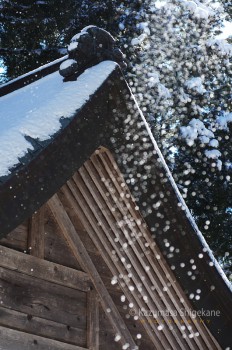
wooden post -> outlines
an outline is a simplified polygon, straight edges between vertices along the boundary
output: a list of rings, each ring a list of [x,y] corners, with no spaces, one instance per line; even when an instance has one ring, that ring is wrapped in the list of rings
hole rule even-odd
[[[30,252],[30,255],[37,257],[41,259],[44,259],[44,233],[45,235],[44,228],[44,217],[45,209],[43,205],[37,212],[33,214],[30,220],[29,228],[28,241],[28,248]]]
[[[87,346],[89,350],[99,350],[99,303],[97,294],[95,290],[93,290],[87,293]]]

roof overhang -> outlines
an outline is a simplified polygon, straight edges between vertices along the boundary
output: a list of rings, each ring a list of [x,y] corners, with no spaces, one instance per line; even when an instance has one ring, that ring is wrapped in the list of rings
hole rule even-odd
[[[1,237],[6,235],[35,211],[56,193],[58,189],[68,181],[98,147],[106,147],[112,153],[139,208],[158,245],[181,286],[187,295],[195,294],[196,289],[201,289],[201,299],[191,299],[192,306],[198,310],[218,310],[220,315],[212,318],[205,316],[210,321],[207,326],[223,348],[229,346],[231,337],[232,307],[231,291],[229,285],[197,227],[179,192],[146,122],[118,66],[114,70],[91,97],[76,113],[55,135],[39,148],[26,156],[18,167],[14,169],[8,177],[2,179],[0,190],[1,205],[0,207]],[[167,244],[175,249],[171,255]],[[193,279],[187,274],[188,270],[192,272]],[[9,91],[14,91],[14,81],[11,87]],[[179,266],[184,263],[185,269]]]

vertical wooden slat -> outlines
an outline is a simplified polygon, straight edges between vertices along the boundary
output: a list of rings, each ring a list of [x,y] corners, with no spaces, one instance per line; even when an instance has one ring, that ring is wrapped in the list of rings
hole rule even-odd
[[[116,223],[120,218],[114,217],[114,215],[111,216],[109,210],[105,204],[99,193],[92,187],[87,174],[83,168],[78,171],[80,172],[75,174],[73,178],[76,184],[81,192],[87,203],[90,208],[93,201],[91,197],[91,193],[95,193],[94,199],[97,205],[93,204],[93,208],[97,207],[102,209],[102,213],[99,211],[95,213],[96,217],[101,224],[101,228],[105,227],[105,232],[109,231],[107,238],[111,243],[121,259],[125,256],[120,255],[120,249],[118,244],[114,240],[115,237],[118,237],[120,244],[127,243],[125,238],[123,242],[122,234],[121,230],[117,229]],[[158,331],[159,335],[162,337],[162,341],[166,348],[172,344],[177,348],[178,347],[183,350],[188,348],[185,343],[180,336],[176,334],[174,329],[172,333],[168,332],[167,328],[165,327],[162,333]],[[127,251],[127,255],[130,262],[135,268],[134,272],[132,273],[132,277],[136,286],[142,281],[135,275],[145,277],[146,273],[141,266],[141,262],[132,251],[135,245],[130,245]],[[157,308],[161,310],[165,309],[157,293],[149,288],[144,277],[143,283],[148,287],[146,291],[155,297],[152,299],[148,298],[147,305],[151,307],[151,310],[155,310]],[[163,317],[165,323],[166,321],[168,326],[168,317]],[[137,257],[142,258],[138,252]],[[89,191],[88,190],[88,185],[90,186]],[[105,198],[105,202],[107,202],[107,198]],[[131,269],[128,273],[133,271]],[[154,304],[153,299],[155,299],[155,303]],[[114,208],[113,204],[111,208]],[[82,175],[82,180],[81,177],[81,173]],[[112,212],[115,214],[115,211]],[[110,228],[108,231],[108,227]],[[105,244],[107,245],[107,241]]]
[[[107,172],[106,177],[110,179],[119,196],[121,191],[121,184],[124,184],[123,188],[127,195],[122,198],[122,202],[124,202],[124,207],[130,212],[139,231],[141,231],[142,235],[138,240],[139,243],[144,238],[149,245],[149,250],[150,248],[154,254],[146,254],[145,250],[144,253],[147,257],[156,274],[158,281],[162,281],[164,287],[163,275],[164,276],[168,274],[171,285],[172,288],[168,288],[167,293],[174,304],[176,310],[180,310],[183,306],[180,302],[181,298],[185,300],[185,307],[187,311],[191,311],[191,306],[186,296],[181,289],[178,283],[175,283],[175,278],[167,263],[158,248],[154,243],[146,225],[138,225],[137,222],[142,222],[142,218],[139,211],[134,210],[134,202],[128,187],[125,182],[121,173],[110,152],[107,150],[104,152],[99,153],[97,158],[95,154],[91,158],[94,163],[99,157],[103,163],[103,167]],[[208,330],[204,323],[200,323],[200,319],[198,323],[193,324],[193,329],[195,328],[201,334],[200,338],[196,337],[194,339],[201,349],[205,345],[201,343],[201,339],[205,342],[206,349],[211,348],[215,345],[215,349],[221,348],[215,343],[215,339],[210,335]],[[159,255],[160,259],[157,261],[158,269],[152,255]],[[188,326],[188,319],[183,315],[183,322]],[[130,205],[128,207],[127,205],[129,201]],[[175,298],[175,293],[178,298]],[[117,195],[114,195],[117,199]]]
[[[45,248],[44,240],[44,236],[45,232],[44,231],[44,226],[45,208],[43,205],[37,212],[33,214],[30,220],[29,226],[28,243],[28,248],[30,252],[30,255],[43,259],[44,259],[44,246]]]
[[[48,204],[53,214],[55,219],[60,227],[64,236],[70,247],[74,255],[81,265],[89,275],[99,295],[102,306],[104,310],[110,310],[107,314],[110,321],[116,332],[121,335],[121,340],[123,344],[128,343],[132,349],[136,348],[135,343],[122,318],[119,312],[107,290],[100,276],[91,259],[82,242],[65,209],[58,196],[54,195],[49,201]]]
[[[138,212],[134,211],[134,204],[132,201],[131,195],[116,165],[112,159],[107,165],[104,151],[103,153],[91,157],[92,162],[96,163],[97,158],[104,163],[100,166],[101,170],[97,166],[99,172],[92,174],[92,170],[88,167],[91,163],[91,161],[87,161],[84,166],[79,170],[79,174],[82,174],[82,180],[89,189],[90,193],[92,194],[97,205],[94,205],[94,215],[99,215],[99,209],[105,216],[108,211],[105,206],[106,203],[109,204],[109,210],[113,209],[112,213],[115,217],[116,223],[119,218],[117,217],[120,212],[124,217],[128,215],[128,208],[130,213],[128,218],[130,219],[134,218],[133,223],[136,223],[136,229],[134,226],[128,219],[127,222],[129,230],[133,231],[137,231],[136,240],[143,252],[143,256],[148,258],[150,267],[153,267],[156,277],[156,282],[161,282],[165,286],[168,281],[176,290],[176,284],[175,279],[168,278],[167,282],[164,284],[163,276],[167,275],[172,276],[171,272],[163,261],[160,267],[160,260],[156,262],[153,254],[163,256],[158,251],[150,237],[150,233],[148,233],[145,225],[138,225],[138,221],[141,222],[141,217]],[[191,332],[199,330],[202,337],[196,337],[193,339],[185,339],[192,350],[192,348],[195,348],[194,342],[196,342],[197,348],[206,349],[214,347],[214,340],[209,335],[206,328],[206,334],[204,331],[204,325],[200,325],[198,323],[192,325],[193,328]],[[173,291],[168,288],[167,293],[170,298],[164,298],[165,304],[174,303],[174,309],[178,310],[183,307],[179,298],[183,297],[183,290],[178,296],[173,295]],[[88,176],[84,170],[86,168],[90,170],[89,175],[91,175],[93,181],[97,186],[97,190],[92,187],[91,182],[89,182]],[[97,203],[99,198],[99,190],[105,201],[105,203]],[[104,181],[106,187],[102,193],[100,182]],[[188,320],[184,316],[182,322],[186,325],[188,330]],[[99,216],[98,220],[100,220],[102,230],[105,226]],[[128,193],[124,196],[120,196],[122,190]],[[89,203],[85,203],[85,207],[91,208],[93,204],[89,207]],[[155,251],[150,256],[149,248]],[[72,178],[76,182],[77,180],[77,174]],[[110,188],[112,179],[114,184],[113,188]],[[89,212],[87,216],[88,220],[92,216]],[[105,234],[109,237],[111,230]],[[104,171],[107,170],[107,173],[102,172],[104,166]],[[110,197],[113,199],[114,203],[110,201]],[[121,187],[121,181],[125,185]],[[147,242],[149,247],[145,249]],[[153,276],[150,276],[153,282],[154,283]],[[96,231],[96,229],[93,225],[93,230]],[[107,241],[104,245],[108,246]],[[190,308],[185,304],[188,310]],[[78,194],[78,198],[80,198],[80,194]],[[162,294],[162,286],[160,291]],[[113,172],[116,172],[113,177]],[[205,340],[202,343],[202,338]],[[131,205],[127,206],[130,202]]]
[[[126,271],[121,262],[120,264],[120,259],[116,264],[110,255],[111,250],[109,248],[107,240],[105,235],[103,235],[100,227],[91,214],[90,209],[83,200],[81,194],[77,192],[79,191],[77,187],[75,190],[69,180],[68,186],[73,195],[73,198],[70,194],[65,184],[62,188],[62,192],[66,197],[76,214],[82,222],[86,230],[90,236],[97,248],[101,253],[103,257],[109,268],[114,276],[118,276],[119,274],[126,275]],[[154,345],[154,349],[160,350],[165,349],[162,341],[160,332],[155,333],[156,328],[155,323],[151,322],[149,316],[144,323],[143,321],[142,324]],[[124,295],[125,294],[127,299],[135,305],[136,305],[136,313],[138,314],[141,307],[141,303],[142,301],[145,307],[143,300],[138,301],[139,299],[136,293],[131,293],[125,283],[123,288],[121,285]],[[110,262],[114,262],[114,265]],[[133,287],[136,288],[135,284]],[[132,285],[132,282],[129,284]]]
[[[93,290],[87,293],[87,346],[89,350],[99,350],[99,303],[97,294],[95,290]]]
[[[144,243],[144,234],[142,235],[144,229],[141,224],[140,230],[134,225],[132,224],[137,222],[129,212],[124,202],[125,197],[128,201],[128,196],[119,196],[122,191],[122,187],[118,192],[116,191],[112,193],[112,190],[116,188],[115,183],[112,187],[112,181],[106,182],[99,181],[99,176],[108,179],[110,170],[105,163],[101,163],[97,156],[91,156],[91,162],[85,162],[85,168],[88,169],[89,174],[107,203],[110,203],[109,208],[112,207],[117,208],[118,212],[120,216],[128,219],[126,220],[122,220],[124,228],[124,230],[129,230],[136,239],[131,246],[134,251],[133,256],[137,257],[137,261],[141,263],[141,266],[145,265],[154,267],[146,272],[144,271],[139,274],[148,275],[151,285],[155,286],[157,291],[152,291],[149,284],[146,279],[143,280],[143,284],[149,295],[150,293],[151,300],[159,298],[159,294],[163,292],[163,288],[167,286],[168,280],[164,283],[163,277],[159,271],[159,268],[153,264],[154,260],[150,254],[145,254],[148,250],[145,245],[146,241]],[[172,294],[170,299],[162,297],[163,307],[159,302],[157,306],[159,310],[166,309],[170,310],[174,309],[179,310],[183,307],[180,302],[178,306],[175,305],[175,299]],[[179,328],[180,334],[181,332],[182,320],[188,327],[188,321],[185,317],[181,317],[178,313],[175,317],[178,321],[175,328]],[[194,341],[197,342],[199,346],[203,348],[204,345],[198,342],[198,338],[192,339],[186,337],[185,341],[187,342],[190,349],[195,349]],[[107,190],[110,194],[106,201],[105,193]],[[125,184],[123,188],[125,195],[127,189]],[[79,174],[83,172],[84,166],[79,170]],[[115,219],[117,222],[116,210],[114,212]],[[104,155],[103,153],[99,156],[103,160]],[[87,176],[85,173],[85,181],[87,184]],[[116,183],[118,178],[118,176],[114,177]],[[180,336],[176,334],[177,342]],[[167,293],[169,293],[169,288],[167,288]],[[167,318],[167,325],[169,321],[169,318]],[[186,348],[187,345],[185,344],[183,348]],[[93,164],[96,168],[94,171]],[[132,265],[136,265],[135,261]],[[98,169],[99,175],[96,172]],[[105,191],[102,187],[105,186]],[[143,221],[140,216],[140,221]],[[153,310],[154,306],[150,309]],[[108,173],[105,173],[107,169]],[[180,342],[178,346],[181,346]],[[147,306],[149,306],[148,302]]]

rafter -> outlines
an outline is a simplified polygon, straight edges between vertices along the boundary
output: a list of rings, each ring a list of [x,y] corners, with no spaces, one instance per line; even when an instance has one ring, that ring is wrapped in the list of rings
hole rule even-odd
[[[77,260],[89,275],[93,283],[95,288],[99,295],[100,301],[103,308],[107,313],[109,319],[112,325],[115,330],[121,337],[121,343],[129,345],[131,349],[135,349],[136,345],[130,333],[127,328],[125,323],[106,288],[100,276],[82,242],[64,207],[57,194],[56,194],[47,202],[53,214],[56,221],[60,227],[64,236]]]

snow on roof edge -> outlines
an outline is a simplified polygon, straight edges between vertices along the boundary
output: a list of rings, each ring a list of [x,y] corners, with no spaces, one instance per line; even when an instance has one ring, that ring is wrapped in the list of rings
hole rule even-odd
[[[43,65],[37,68],[24,74],[19,76],[19,77],[13,79],[1,85],[0,84],[0,88],[1,88],[14,83],[20,80],[21,79],[26,78],[26,77],[41,71],[42,70],[52,66],[55,64],[61,63],[64,60],[68,58],[68,55],[66,55],[53,61]]]
[[[0,177],[9,176],[15,166],[20,165],[20,159],[26,155],[29,150],[34,150],[33,146],[27,139],[27,137],[40,141],[45,141],[51,138],[54,134],[60,130],[62,126],[60,122],[61,118],[72,118],[75,114],[89,99],[103,83],[116,67],[117,63],[110,61],[104,61],[94,66],[87,69],[74,81],[64,82],[58,72],[52,73],[32,83],[10,93],[1,98],[0,122]]]

